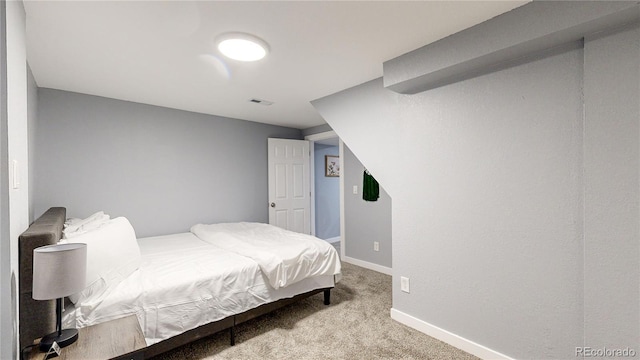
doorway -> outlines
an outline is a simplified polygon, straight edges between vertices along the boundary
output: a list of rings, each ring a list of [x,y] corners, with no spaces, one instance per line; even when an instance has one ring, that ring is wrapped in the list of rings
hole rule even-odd
[[[341,234],[342,224],[341,219],[342,215],[341,204],[341,178],[335,174],[327,173],[326,168],[327,161],[337,161],[340,168],[342,162],[340,140],[333,131],[321,133],[307,136],[305,139],[310,141],[309,147],[311,154],[311,192],[312,196],[311,200],[311,223],[312,235],[329,242],[339,249],[341,238]]]

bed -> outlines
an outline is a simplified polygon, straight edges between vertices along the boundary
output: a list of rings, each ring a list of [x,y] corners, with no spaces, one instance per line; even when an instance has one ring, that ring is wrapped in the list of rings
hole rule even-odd
[[[241,323],[306,297],[323,292],[326,306],[330,301],[330,289],[334,287],[340,268],[337,252],[327,254],[332,260],[316,261],[303,254],[297,261],[303,263],[303,267],[292,267],[290,252],[298,252],[296,236],[280,241],[281,230],[264,224],[236,223],[237,224],[195,225],[190,232],[141,239],[137,239],[140,255],[140,262],[135,271],[125,276],[107,291],[67,306],[63,320],[65,325],[79,327],[89,326],[133,314],[137,316],[148,346],[143,351],[145,359],[222,330],[229,330],[231,346],[235,343],[235,326]],[[30,226],[20,237],[20,338],[21,348],[37,338],[53,330],[55,320],[52,302],[31,300],[31,256],[33,249],[39,246],[57,243],[62,238],[62,229],[66,216],[66,208],[51,208]],[[85,242],[80,238],[69,238],[68,242]],[[230,237],[239,238],[240,242],[233,245]]]

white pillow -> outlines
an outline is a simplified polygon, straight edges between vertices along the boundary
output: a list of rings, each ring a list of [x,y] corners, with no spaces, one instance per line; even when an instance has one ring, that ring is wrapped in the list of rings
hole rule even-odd
[[[69,238],[77,236],[98,228],[108,221],[111,217],[102,211],[100,211],[93,214],[85,219],[78,219],[72,218],[67,220],[64,227],[63,232],[63,238]]]
[[[95,230],[73,237],[73,243],[87,243],[87,278],[86,287],[83,291],[68,297],[74,303],[96,302],[101,301],[102,295],[106,295],[109,289],[118,284],[136,270],[140,266],[141,256],[134,229],[126,218],[118,217],[107,222]]]

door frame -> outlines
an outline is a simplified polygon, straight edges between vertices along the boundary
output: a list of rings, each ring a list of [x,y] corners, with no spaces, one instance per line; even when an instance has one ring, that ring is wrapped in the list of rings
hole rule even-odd
[[[335,132],[334,130],[328,131],[305,136],[304,140],[308,140],[310,143],[310,181],[311,203],[310,216],[311,234],[316,236],[315,206],[315,142],[318,141],[337,137],[339,140],[339,148],[340,168],[342,173],[344,171],[343,142]],[[344,257],[345,242],[344,229],[345,231],[344,212],[344,176],[341,175],[339,179],[340,213],[340,247],[341,257]]]

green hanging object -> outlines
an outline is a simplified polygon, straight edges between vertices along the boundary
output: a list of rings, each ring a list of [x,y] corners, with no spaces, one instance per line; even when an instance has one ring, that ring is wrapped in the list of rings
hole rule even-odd
[[[365,169],[363,177],[363,200],[368,201],[376,201],[379,197],[379,184],[371,174]]]

